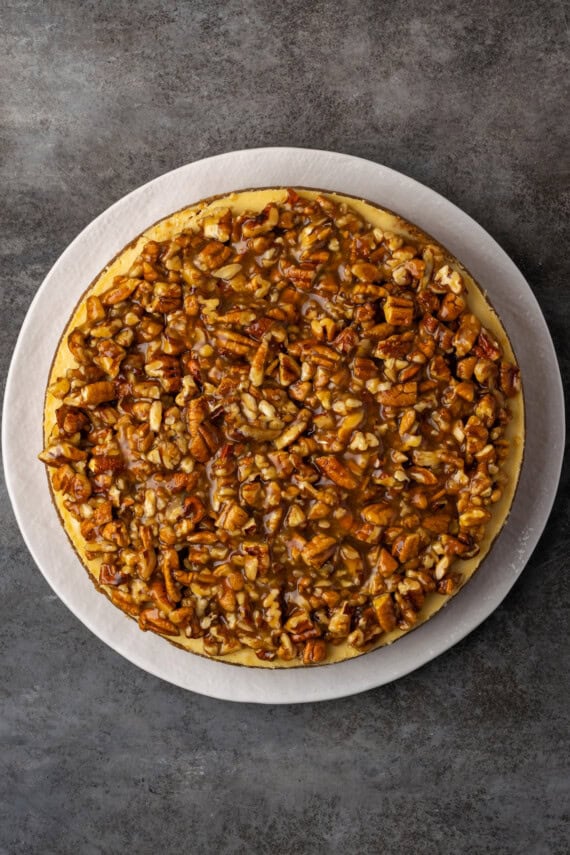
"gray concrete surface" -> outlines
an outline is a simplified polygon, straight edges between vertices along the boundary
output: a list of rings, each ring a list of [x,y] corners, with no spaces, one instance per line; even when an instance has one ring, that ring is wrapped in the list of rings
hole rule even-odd
[[[476,631],[441,658],[395,684],[339,702],[285,708],[232,705],[183,692],[141,672],[98,642],[53,595],[25,549],[4,491],[1,496],[0,853],[67,853],[364,853],[565,853],[569,850],[568,729],[568,585],[569,513],[567,468],[554,514],[531,562],[504,604]],[[0,2],[1,373],[4,379],[19,326],[41,280],[66,245],[91,219],[123,194],[168,169],[213,153],[262,145],[296,145],[344,151],[388,164],[435,188],[470,213],[502,244],[529,280],[550,325],[566,377],[569,369],[567,209],[567,28],[560,0],[483,0],[479,2],[227,2],[8,2]]]

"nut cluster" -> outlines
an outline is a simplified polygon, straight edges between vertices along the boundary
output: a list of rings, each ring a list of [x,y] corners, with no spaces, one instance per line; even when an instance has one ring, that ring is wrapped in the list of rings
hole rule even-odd
[[[79,522],[86,558],[99,560],[99,583],[118,607],[137,619],[141,628],[172,637],[201,638],[207,655],[224,655],[247,646],[263,661],[301,659],[305,665],[325,661],[331,645],[345,644],[364,651],[384,633],[413,628],[428,593],[451,594],[461,580],[457,559],[475,556],[506,478],[500,468],[509,451],[504,431],[510,417],[507,400],[519,391],[518,368],[504,360],[500,345],[469,309],[463,278],[435,245],[418,245],[372,227],[347,206],[322,195],[312,201],[290,190],[285,202],[237,216],[228,208],[213,209],[168,241],[147,243],[132,268],[102,294],[86,296],[86,321],[66,335],[75,364],[48,389],[58,399],[57,422],[39,459],[50,466],[53,489],[63,494],[66,511]]]

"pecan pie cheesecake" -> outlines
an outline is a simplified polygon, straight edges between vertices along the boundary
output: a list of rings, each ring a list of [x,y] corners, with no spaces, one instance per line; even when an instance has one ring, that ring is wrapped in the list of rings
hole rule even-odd
[[[74,312],[55,355],[46,396],[42,461],[47,465],[54,502],[70,540],[97,587],[140,625],[191,651],[235,663],[271,667],[336,662],[393,641],[431,617],[474,574],[506,519],[515,492],[523,451],[524,414],[518,367],[500,320],[466,270],[436,241],[398,216],[362,200],[313,190],[271,189],[240,192],[200,203],[161,220],[121,252],[91,285]]]

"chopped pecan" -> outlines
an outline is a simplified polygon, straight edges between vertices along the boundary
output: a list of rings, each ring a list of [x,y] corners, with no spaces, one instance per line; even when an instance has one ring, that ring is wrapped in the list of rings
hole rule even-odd
[[[413,301],[410,297],[394,296],[387,296],[384,306],[384,312],[387,323],[396,326],[411,326],[413,320],[414,308]]]
[[[358,482],[354,475],[334,456],[324,456],[315,458],[315,463],[326,476],[335,483],[348,490],[354,490],[358,486]]]
[[[249,356],[256,347],[255,341],[245,336],[230,329],[224,328],[219,328],[214,331],[218,346],[222,352],[233,355],[240,356]]]
[[[449,292],[444,297],[440,305],[438,316],[442,321],[447,322],[455,320],[460,316],[465,309],[466,303],[464,299],[460,295]]]
[[[220,241],[213,239],[207,243],[195,257],[194,263],[196,267],[203,271],[209,272],[220,268],[230,259],[233,253],[231,249],[226,245]]]
[[[521,387],[520,382],[520,372],[518,367],[506,362],[501,362],[500,369],[500,388],[507,397],[513,397],[519,392]]]
[[[481,330],[481,324],[479,320],[475,315],[467,313],[462,316],[459,327],[453,338],[453,345],[458,357],[464,357],[470,352],[478,337]]]
[[[497,342],[492,338],[488,330],[482,327],[477,340],[477,345],[474,351],[478,356],[494,361],[499,360],[502,354],[501,349]]]
[[[87,384],[80,389],[80,403],[87,406],[100,404],[104,402],[112,401],[116,396],[114,384],[110,381],[98,381],[93,383]]]
[[[390,504],[382,503],[376,503],[364,507],[362,511],[362,515],[366,522],[380,526],[389,525],[393,520],[395,516],[394,509]]]
[[[318,567],[322,566],[332,555],[336,548],[337,544],[336,538],[321,534],[317,534],[314,538],[306,544],[301,552],[301,556],[306,563],[311,566]]]
[[[397,621],[393,598],[388,592],[374,597],[373,604],[377,619],[382,631],[386,632],[390,632],[396,627]]]
[[[359,262],[352,265],[351,269],[353,274],[360,280],[366,282],[375,282],[382,281],[384,275],[378,266],[365,262]]]
[[[398,563],[386,549],[382,547],[378,559],[377,568],[381,575],[386,578],[392,575],[398,568]]]
[[[312,417],[311,411],[307,409],[303,409],[299,413],[297,417],[274,441],[274,445],[279,449],[285,448],[293,443],[307,429]]]
[[[279,211],[276,205],[270,204],[256,217],[247,219],[243,222],[241,227],[242,237],[246,239],[255,237],[259,235],[265,234],[277,226],[279,219]]]
[[[413,405],[417,402],[418,390],[417,382],[412,381],[404,383],[395,384],[388,390],[378,392],[376,396],[379,403],[387,406],[400,408]]]
[[[179,628],[168,619],[162,616],[158,608],[142,610],[139,615],[139,626],[144,631],[151,630],[163,634],[174,636],[179,635]]]
[[[326,656],[326,644],[324,640],[320,639],[311,639],[306,641],[303,654],[303,662],[305,665],[318,663],[324,660]]]
[[[105,585],[113,586],[115,587],[124,584],[129,581],[129,577],[120,571],[115,565],[107,563],[102,563],[100,568],[99,579],[100,584]]]
[[[441,293],[445,293],[449,291],[457,296],[462,293],[464,289],[463,279],[461,275],[457,270],[453,270],[450,266],[446,264],[439,269],[435,274],[433,278],[432,290]]]
[[[269,350],[269,346],[267,340],[263,340],[260,344],[252,359],[249,376],[251,382],[253,386],[258,387],[262,385],[264,379],[265,369],[265,365]]]
[[[83,461],[87,459],[87,452],[67,441],[61,440],[49,446],[39,455],[39,459],[43,462],[51,466],[58,466],[65,463]]]
[[[401,335],[393,335],[386,338],[378,343],[374,352],[374,356],[380,359],[399,358],[405,357],[410,351],[413,345],[413,337],[412,338],[405,334]]]
[[[402,563],[416,557],[419,551],[420,545],[420,536],[416,532],[415,534],[403,535],[396,539],[392,547],[392,554]]]

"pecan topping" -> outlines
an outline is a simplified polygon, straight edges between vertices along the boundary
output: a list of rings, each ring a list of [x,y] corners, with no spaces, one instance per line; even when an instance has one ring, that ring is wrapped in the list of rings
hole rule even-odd
[[[207,655],[222,656],[249,647],[262,663],[297,660],[307,666],[327,660],[333,645],[348,643],[361,652],[394,629],[407,630],[418,622],[426,594],[454,592],[459,582],[461,560],[477,554],[494,504],[503,492],[509,400],[520,391],[519,368],[509,363],[500,344],[471,311],[462,272],[443,260],[438,246],[422,246],[371,226],[347,206],[323,195],[313,199],[289,190],[284,202],[237,215],[228,207],[213,207],[184,231],[163,241],[148,241],[130,269],[103,291],[86,297],[86,322],[71,331],[64,342],[75,362],[63,377],[54,377],[48,391],[57,401],[56,419],[40,459],[48,465],[53,487],[82,532],[86,557],[97,558],[99,583],[118,607],[138,620],[140,627],[173,638],[199,639]]]

